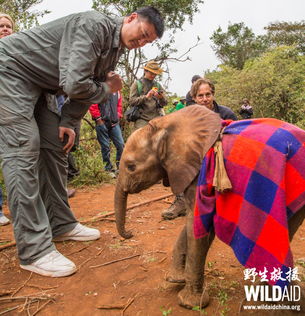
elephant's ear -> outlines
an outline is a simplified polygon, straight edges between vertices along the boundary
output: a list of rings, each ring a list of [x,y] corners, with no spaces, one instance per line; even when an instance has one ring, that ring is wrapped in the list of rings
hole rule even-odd
[[[156,128],[154,130],[159,130],[158,145],[162,167],[166,170],[173,193],[178,194],[183,192],[190,184],[199,172],[203,158],[207,152],[217,139],[221,129],[221,120],[219,115],[209,110],[204,106],[196,105],[192,105],[164,117],[153,120],[149,123]]]

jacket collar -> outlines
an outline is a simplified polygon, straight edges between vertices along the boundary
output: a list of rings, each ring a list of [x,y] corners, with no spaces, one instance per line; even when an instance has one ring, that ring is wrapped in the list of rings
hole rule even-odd
[[[119,50],[123,49],[123,47],[120,38],[121,29],[122,27],[124,18],[122,17],[115,17],[117,18],[113,18],[113,22],[116,24],[115,33],[114,31],[113,46],[114,48],[118,48]]]
[[[213,101],[213,111],[216,113],[220,113],[219,106],[216,101]]]

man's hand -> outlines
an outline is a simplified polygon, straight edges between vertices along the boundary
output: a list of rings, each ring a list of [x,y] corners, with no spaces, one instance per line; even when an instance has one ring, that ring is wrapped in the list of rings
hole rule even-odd
[[[103,125],[104,123],[104,122],[100,117],[98,120],[97,118],[95,122],[97,126]]]
[[[114,72],[112,71],[107,74],[106,84],[107,83],[109,87],[111,92],[114,93],[122,89],[122,81],[121,77],[117,74]]]
[[[159,99],[163,99],[164,97],[164,90],[163,92],[162,90],[158,92],[157,97]]]
[[[63,150],[66,152],[64,153],[69,153],[74,144],[75,138],[75,132],[73,129],[64,127],[59,127],[59,138],[62,143],[64,140],[64,136],[66,135],[68,136],[68,140],[66,144],[64,145]]]
[[[151,91],[150,89],[146,95],[146,98],[150,99],[151,98],[155,95],[155,91],[151,89]]]
[[[152,88],[151,91],[150,89],[146,96],[148,98],[156,97],[159,98],[159,93],[156,89]]]

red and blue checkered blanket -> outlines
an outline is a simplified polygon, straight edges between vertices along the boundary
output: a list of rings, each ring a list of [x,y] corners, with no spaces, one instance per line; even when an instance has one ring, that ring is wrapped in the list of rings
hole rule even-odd
[[[223,121],[224,129],[222,142],[225,166],[232,185],[232,191],[222,193],[216,192],[212,186],[215,166],[214,151],[212,147],[203,160],[198,182],[194,214],[194,232],[196,239],[205,236],[213,227],[219,239],[231,246],[239,262],[247,268],[255,268],[260,271],[267,269],[269,273],[276,269],[280,269],[285,274],[293,265],[293,260],[289,242],[288,221],[305,203],[305,132],[297,127],[275,119],[255,119],[234,122],[230,121]],[[269,283],[284,286],[286,282],[279,279]]]

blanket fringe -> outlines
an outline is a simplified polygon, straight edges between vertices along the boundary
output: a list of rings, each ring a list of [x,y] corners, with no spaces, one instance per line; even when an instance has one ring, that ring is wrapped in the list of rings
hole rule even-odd
[[[215,159],[215,170],[213,180],[213,185],[217,191],[221,193],[232,189],[232,185],[225,168],[224,161],[222,142],[221,140],[222,136],[222,130],[219,136],[219,138],[214,145]]]

